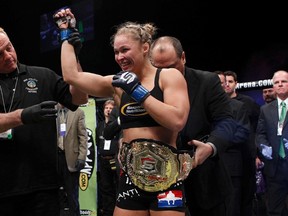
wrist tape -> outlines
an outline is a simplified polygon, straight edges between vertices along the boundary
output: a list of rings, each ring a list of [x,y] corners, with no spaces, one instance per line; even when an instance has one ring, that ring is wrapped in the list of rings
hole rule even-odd
[[[150,94],[150,93],[146,88],[139,84],[133,91],[131,94],[131,97],[136,101],[140,103],[142,103]]]
[[[68,40],[69,37],[72,32],[72,30],[70,29],[64,29],[60,31],[60,41],[62,42],[66,40]]]

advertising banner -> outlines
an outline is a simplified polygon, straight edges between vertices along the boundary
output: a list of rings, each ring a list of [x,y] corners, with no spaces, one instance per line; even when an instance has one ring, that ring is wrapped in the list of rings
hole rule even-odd
[[[84,110],[88,137],[88,151],[86,159],[85,168],[81,170],[79,182],[79,196],[80,210],[81,216],[96,216],[97,214],[97,163],[96,156],[97,154],[95,134],[96,120],[96,101],[91,97],[86,105],[79,107]]]

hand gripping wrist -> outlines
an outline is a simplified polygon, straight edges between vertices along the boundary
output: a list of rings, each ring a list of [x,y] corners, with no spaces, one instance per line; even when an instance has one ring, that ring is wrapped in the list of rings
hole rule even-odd
[[[150,92],[144,87],[140,84],[138,84],[133,90],[131,94],[131,97],[136,101],[140,103],[142,103],[150,94]]]
[[[57,10],[53,15],[53,19],[57,27],[60,28],[62,27],[62,24],[66,24],[65,28],[66,27],[71,28],[75,28],[76,26],[76,21],[75,17],[71,17],[70,15],[59,17],[59,15],[57,15],[57,13],[68,9],[70,10],[70,8],[66,6],[64,7],[63,7]]]

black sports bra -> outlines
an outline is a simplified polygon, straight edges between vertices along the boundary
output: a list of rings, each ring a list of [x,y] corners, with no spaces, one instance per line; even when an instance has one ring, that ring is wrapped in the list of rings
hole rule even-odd
[[[124,92],[123,93],[121,97],[120,110],[120,115],[121,125],[122,129],[132,128],[143,127],[148,127],[159,126],[159,125],[146,111],[141,105]],[[154,88],[150,91],[150,95],[161,101],[163,101],[163,93],[159,86],[159,75],[162,69],[157,69],[154,81]]]

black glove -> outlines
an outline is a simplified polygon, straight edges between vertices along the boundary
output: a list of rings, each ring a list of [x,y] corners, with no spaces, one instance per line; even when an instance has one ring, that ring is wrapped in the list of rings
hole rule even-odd
[[[70,44],[74,47],[76,57],[78,58],[78,56],[82,47],[82,40],[81,42],[80,34],[76,28],[75,28],[73,32],[69,35],[68,42]]]
[[[72,29],[61,29],[59,35],[58,33],[58,37],[59,43],[61,43],[66,40],[67,40],[69,44],[71,44],[74,48],[75,54],[78,59],[78,56],[82,47],[81,35],[80,35],[79,31],[75,28]]]
[[[75,166],[75,167],[77,170],[78,171],[82,170],[85,166],[85,160],[77,159]]]
[[[43,101],[45,102],[28,107],[24,109],[23,110],[21,114],[21,119],[24,125],[25,124],[29,124],[38,123],[42,121],[52,120],[56,119],[57,115],[57,110],[55,106],[58,103],[54,101]]]
[[[122,71],[114,75],[113,79],[112,84],[114,87],[119,87],[125,91],[128,95],[136,101],[140,103],[142,103],[150,94],[150,93],[147,89],[143,87],[139,81],[137,75],[132,72],[128,72]]]

